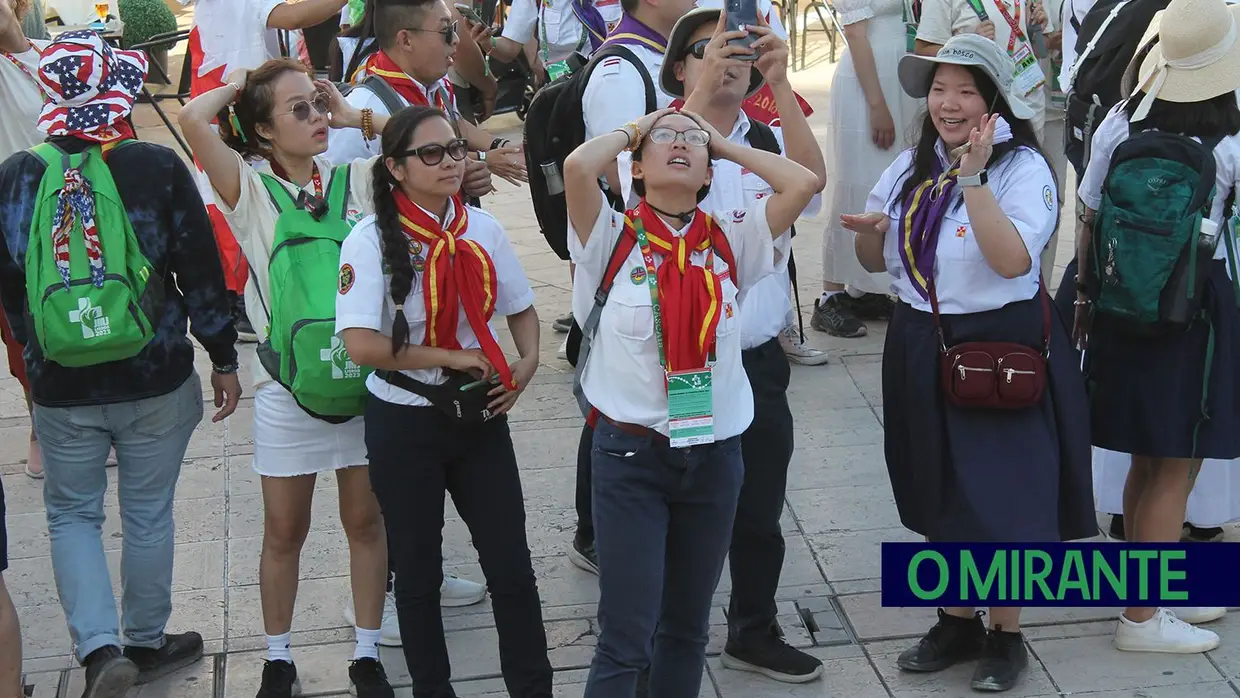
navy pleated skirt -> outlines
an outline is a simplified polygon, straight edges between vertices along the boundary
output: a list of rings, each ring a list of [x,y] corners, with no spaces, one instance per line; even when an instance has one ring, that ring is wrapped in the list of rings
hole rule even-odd
[[[1047,389],[1040,404],[1023,410],[964,410],[947,403],[940,385],[939,346],[931,315],[899,303],[888,329],[883,360],[883,392],[886,460],[902,524],[935,542],[1040,542],[1083,539],[1097,534],[1092,485],[1088,406],[1083,377],[1058,312],[1052,313],[1052,338]],[[1041,347],[1042,311],[1037,299],[1012,303],[997,310],[942,318],[951,341],[1006,341]]]
[[[1094,320],[1085,357],[1086,376],[1090,394],[1093,444],[1105,449],[1150,457],[1230,459],[1240,457],[1240,318],[1234,289],[1224,262],[1215,260],[1201,301],[1211,321],[1197,320],[1185,332],[1154,338],[1136,338],[1109,332],[1104,321]],[[1211,323],[1214,331],[1214,346],[1207,392],[1203,398],[1208,340]]]

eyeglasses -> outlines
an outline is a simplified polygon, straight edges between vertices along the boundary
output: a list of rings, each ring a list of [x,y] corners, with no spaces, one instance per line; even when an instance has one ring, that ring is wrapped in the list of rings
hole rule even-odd
[[[312,101],[302,100],[292,105],[290,109],[284,113],[291,113],[297,120],[305,122],[311,120],[311,108],[315,110],[321,115],[327,114],[329,110],[329,99],[327,95],[323,93],[319,93],[314,97]]]
[[[439,34],[443,36],[445,43],[451,45],[457,40],[458,32],[459,20],[453,22],[448,26],[442,29],[433,29],[411,28],[407,29],[408,31],[417,32]]]
[[[699,60],[703,60],[707,46],[710,44],[711,39],[703,39],[689,45],[685,50],[682,59],[692,56]]]
[[[691,146],[707,146],[710,140],[709,132],[694,127],[681,132],[668,127],[658,127],[652,129],[649,134],[650,142],[658,144],[667,144],[674,143],[678,138]]]
[[[437,166],[443,161],[445,154],[455,161],[463,161],[467,156],[469,151],[467,139],[462,138],[450,140],[446,145],[434,143],[395,153],[392,157],[399,159],[416,155],[426,166]]]

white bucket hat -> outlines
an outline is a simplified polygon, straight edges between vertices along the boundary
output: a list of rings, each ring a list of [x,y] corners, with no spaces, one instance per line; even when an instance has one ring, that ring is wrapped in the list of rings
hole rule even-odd
[[[1240,6],[1228,6],[1224,0],[1172,0],[1160,17],[1156,16],[1149,30],[1157,29],[1158,43],[1149,53],[1140,66],[1133,96],[1140,92],[1145,93],[1132,118],[1133,123],[1145,119],[1155,99],[1178,103],[1202,102],[1240,89]]]
[[[933,57],[914,54],[908,54],[902,57],[898,65],[898,76],[902,87],[909,96],[919,99],[928,97],[933,73],[939,64],[949,64],[979,67],[991,80],[1017,119],[1028,120],[1034,118],[1035,110],[1011,89],[1016,68],[1011,57],[991,40],[976,34],[969,33],[953,36]]]

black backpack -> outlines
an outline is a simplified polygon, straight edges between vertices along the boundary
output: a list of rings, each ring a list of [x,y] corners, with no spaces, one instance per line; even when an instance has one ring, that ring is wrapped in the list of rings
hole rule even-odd
[[[1127,95],[1121,94],[1121,82],[1127,68],[1140,48],[1140,41],[1156,13],[1166,8],[1170,0],[1098,0],[1080,24],[1076,47],[1077,55],[1076,64],[1071,68],[1072,81],[1066,105],[1065,151],[1076,172],[1081,173],[1088,161],[1088,150],[1094,131],[1109,111]]]
[[[591,74],[600,61],[609,57],[619,57],[635,66],[643,78],[646,94],[645,114],[657,109],[655,85],[648,71],[639,58],[621,44],[601,48],[583,68],[562,77],[540,89],[532,99],[526,115],[523,142],[529,180],[528,185],[534,209],[541,231],[551,248],[563,260],[569,260],[567,237],[568,220],[562,177],[564,161],[571,152],[585,141],[585,128],[582,101]],[[614,207],[617,201],[608,200]],[[619,205],[623,211],[623,201]]]

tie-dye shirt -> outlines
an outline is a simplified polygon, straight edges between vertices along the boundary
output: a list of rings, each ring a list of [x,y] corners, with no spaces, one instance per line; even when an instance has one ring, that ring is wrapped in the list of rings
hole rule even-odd
[[[192,172],[170,148],[137,141],[115,150],[109,157],[111,172],[141,249],[165,284],[166,308],[152,341],[135,358],[73,369],[45,360],[27,325],[25,254],[39,185],[46,166],[41,158],[27,152],[16,153],[0,165],[0,298],[17,339],[26,344],[25,355],[33,402],[50,407],[93,405],[132,401],[166,394],[177,388],[192,374],[195,349],[187,335],[188,324],[215,366],[237,363],[236,334],[212,228]],[[67,152],[80,152],[89,144],[73,138],[57,138],[52,141]]]

